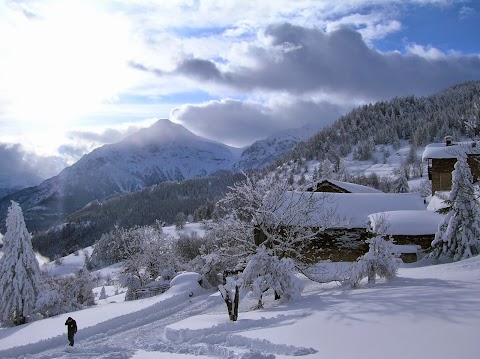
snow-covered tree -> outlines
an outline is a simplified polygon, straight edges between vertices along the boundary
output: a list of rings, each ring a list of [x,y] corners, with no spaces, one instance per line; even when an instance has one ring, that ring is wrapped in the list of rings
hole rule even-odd
[[[390,280],[396,277],[397,271],[399,266],[402,262],[398,253],[395,252],[393,240],[386,240],[381,236],[377,236],[366,241],[369,243],[369,251],[355,262],[353,263],[347,281],[346,279],[347,284],[354,288],[359,286],[360,281],[367,276],[369,285],[374,285],[376,280],[376,276]]]
[[[95,304],[94,299],[93,289],[95,286],[92,277],[90,273],[86,268],[82,268],[75,273],[75,289],[76,299],[79,304],[86,306],[90,306]]]
[[[272,254],[280,258],[288,257],[299,263],[305,262],[304,246],[326,228],[330,227],[339,222],[335,212],[329,209],[324,204],[329,201],[330,195],[326,194],[303,191],[289,191],[288,182],[275,180],[273,176],[268,176],[262,179],[246,176],[245,181],[235,185],[218,204],[217,213],[220,219],[212,225],[216,238],[223,238],[222,244],[219,250],[223,255],[230,256],[243,260],[256,253],[258,245],[262,244],[272,250]]]
[[[105,299],[107,298],[106,293],[105,286],[102,286],[101,290],[99,294],[99,298],[100,300]]]
[[[175,217],[175,225],[176,229],[183,229],[185,226],[186,222],[186,218],[184,213],[183,212],[179,212]]]
[[[45,273],[43,275],[41,287],[41,291],[37,299],[35,306],[35,311],[45,317],[48,317],[64,313],[83,309],[86,306],[94,305],[94,296],[93,292],[94,284],[91,274],[84,268],[71,275],[56,277],[52,277]]]
[[[66,290],[65,289],[70,287],[64,284],[68,281],[64,278],[57,278],[51,277],[46,273],[43,274],[41,289],[35,305],[35,311],[45,317],[51,317],[68,311],[73,306],[67,304]],[[72,310],[78,309],[76,308]]]
[[[394,193],[408,193],[409,191],[409,186],[407,178],[403,172],[398,178],[396,181],[394,189]]]
[[[452,173],[452,188],[447,203],[451,205],[450,210],[439,227],[432,242],[433,251],[430,255],[436,259],[449,258],[455,261],[468,258],[478,254],[480,250],[480,207],[475,195],[473,180],[470,168],[467,162],[467,157],[464,153],[457,156],[457,160]]]
[[[40,268],[31,245],[31,236],[26,227],[21,207],[18,203],[12,201],[12,203],[8,210],[6,221],[6,232],[3,238],[4,246],[3,248],[4,254],[0,259],[0,320],[7,325],[17,325],[24,324],[34,312],[35,304],[40,288]]]
[[[321,172],[321,178],[324,179],[334,179],[335,175],[335,170],[334,166],[331,161],[328,158],[324,160],[320,165],[319,171]]]
[[[251,289],[255,297],[258,301],[258,308],[263,308],[263,303],[262,298],[264,293],[269,290],[273,290],[276,299],[280,299],[284,302],[298,298],[303,290],[303,283],[295,276],[295,264],[291,258],[284,258],[280,259],[272,253],[272,250],[265,248],[262,244],[258,249],[255,255],[252,256],[241,276],[244,287]]]

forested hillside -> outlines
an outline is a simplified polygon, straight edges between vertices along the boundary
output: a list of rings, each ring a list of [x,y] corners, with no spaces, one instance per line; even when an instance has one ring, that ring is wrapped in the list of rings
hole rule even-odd
[[[456,85],[433,95],[426,97],[409,96],[362,106],[341,117],[332,125],[319,132],[310,139],[299,144],[295,149],[276,161],[275,165],[269,167],[272,169],[291,160],[297,160],[301,158],[308,160],[322,160],[326,158],[336,162],[338,158],[344,157],[353,151],[353,159],[366,160],[372,159],[374,145],[393,145],[396,149],[400,144],[399,140],[408,140],[412,146],[423,146],[432,142],[442,142],[445,135],[452,135],[456,141],[468,135],[465,128],[465,120],[474,119],[480,124],[480,81],[472,81]]]
[[[33,243],[34,248],[43,254],[51,257],[63,253],[70,253],[77,249],[86,247],[94,243],[104,233],[111,231],[116,227],[127,229],[136,226],[151,225],[157,221],[164,222],[169,225],[174,223],[176,215],[181,212],[186,216],[191,215],[197,220],[210,217],[214,202],[224,195],[228,187],[244,178],[244,174],[224,172],[210,177],[188,180],[181,182],[165,182],[136,192],[119,195],[103,202],[93,201],[82,209],[68,216],[64,224],[34,234]]]

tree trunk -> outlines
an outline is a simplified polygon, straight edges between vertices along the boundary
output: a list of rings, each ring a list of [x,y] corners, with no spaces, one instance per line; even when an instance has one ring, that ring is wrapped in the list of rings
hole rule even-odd
[[[238,319],[238,315],[239,297],[239,287],[237,286],[235,286],[234,307],[233,305],[233,320],[231,317],[231,320],[235,321]]]
[[[368,266],[368,285],[372,285],[371,286],[375,285],[376,275],[376,273],[374,267],[373,261],[369,261]]]

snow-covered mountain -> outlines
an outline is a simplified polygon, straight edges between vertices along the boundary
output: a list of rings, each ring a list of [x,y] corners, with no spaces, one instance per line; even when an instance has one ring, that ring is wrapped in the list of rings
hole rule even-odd
[[[252,150],[235,148],[197,136],[182,126],[163,119],[148,128],[143,129],[117,143],[103,146],[82,157],[77,163],[64,169],[60,174],[45,181],[37,186],[24,189],[0,200],[0,213],[5,213],[11,199],[21,204],[29,230],[43,229],[81,208],[93,200],[101,200],[123,192],[132,192],[164,181],[178,181],[207,176],[221,170],[232,170],[236,171],[247,168],[257,168],[270,163],[309,134],[313,134],[313,129],[303,129],[296,134],[283,133],[252,145]]]
[[[86,155],[73,165],[64,169],[60,174],[43,182],[38,186],[25,189],[3,198],[0,203],[0,212],[5,213],[11,199],[21,203],[30,230],[43,228],[70,213],[81,208],[94,199],[103,199],[122,192],[131,192],[164,181],[175,181],[206,176],[220,170],[231,169],[240,157],[240,149],[235,148],[194,135],[182,126],[166,120],[160,120],[150,127],[138,131],[120,142],[103,146]]]
[[[292,149],[300,142],[307,139],[315,134],[319,129],[308,125],[297,129],[284,130],[273,135],[265,139],[257,141],[243,151],[239,160],[234,166],[235,169],[260,168],[269,165],[276,159],[283,154]]]

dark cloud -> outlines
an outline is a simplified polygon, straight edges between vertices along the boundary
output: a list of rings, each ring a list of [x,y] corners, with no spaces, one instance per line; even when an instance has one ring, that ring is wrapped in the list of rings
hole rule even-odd
[[[0,143],[0,187],[8,188],[13,187],[18,188],[36,185],[45,179],[53,176],[59,173],[66,165],[65,161],[62,158],[53,156],[45,157],[39,156],[25,151],[20,144],[9,145]]]
[[[242,102],[237,100],[228,99],[220,101],[214,101],[201,105],[187,105],[173,111],[173,117],[194,132],[202,136],[240,147],[250,144],[255,140],[264,138],[279,130],[300,127],[306,124],[314,124],[319,127],[330,123],[341,115],[342,109],[337,106],[326,103],[317,103],[309,101],[299,101],[293,104],[280,106],[272,108],[256,104]]]
[[[265,31],[266,36],[270,38],[273,48],[269,49],[251,46],[249,55],[255,59],[256,67],[242,67],[223,73],[212,61],[197,59],[183,61],[171,75],[180,75],[229,86],[243,90],[287,91],[293,94],[306,94],[320,91],[330,93],[336,93],[371,100],[381,99],[410,94],[424,95],[463,81],[480,79],[480,57],[473,55],[453,55],[430,59],[409,53],[381,53],[367,46],[359,33],[349,28],[340,28],[327,34],[321,30],[301,27],[286,23],[269,26]],[[148,69],[138,64],[136,68],[155,73],[167,74],[157,69]]]
[[[89,148],[85,145],[79,145],[66,144],[59,146],[57,150],[59,154],[70,158],[77,159],[81,158],[84,155],[89,152]]]
[[[272,45],[285,49],[279,60],[258,51],[257,57],[261,65],[259,68],[240,71],[236,76],[240,85],[275,90],[284,90],[296,93],[304,93],[320,91],[348,94],[360,97],[376,99],[409,94],[426,94],[459,82],[480,78],[480,58],[476,56],[454,56],[437,59],[428,59],[412,54],[389,53],[384,54],[368,47],[358,32],[348,28],[342,28],[327,34],[320,30],[304,28],[287,24],[269,26],[265,34],[272,39]]]
[[[107,128],[103,132],[99,133],[91,131],[70,131],[66,134],[71,142],[62,145],[57,148],[58,153],[72,161],[76,161],[86,154],[90,152],[101,145],[115,143],[120,141],[142,128],[138,126],[130,126],[126,129],[122,130]]]
[[[205,60],[197,59],[193,59],[189,60],[186,60],[177,68],[177,72],[186,75],[193,76],[199,79],[204,80],[218,81],[222,79],[222,74],[213,62]]]

